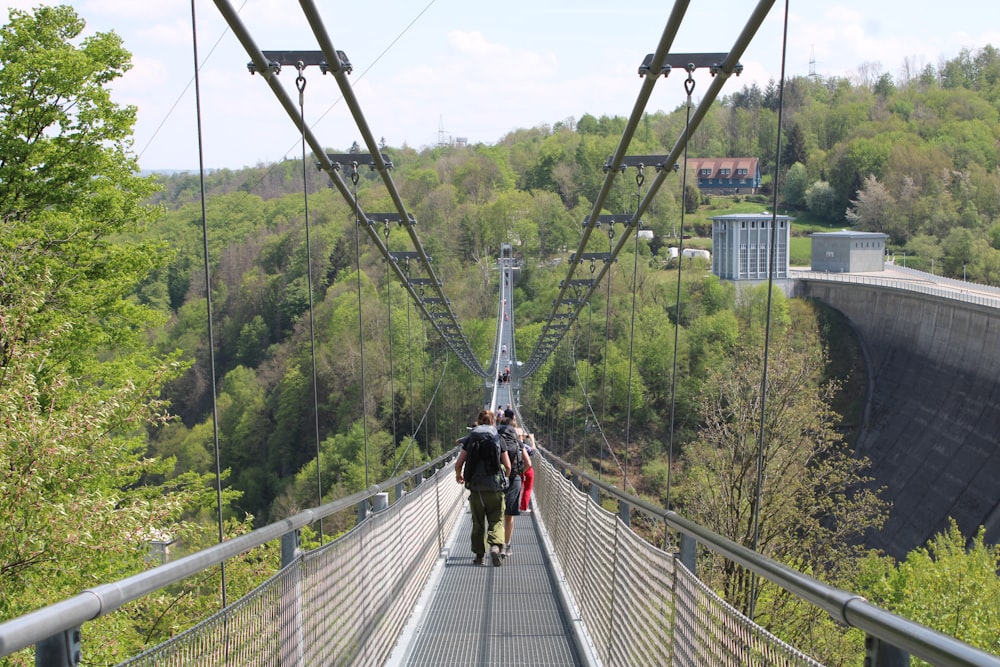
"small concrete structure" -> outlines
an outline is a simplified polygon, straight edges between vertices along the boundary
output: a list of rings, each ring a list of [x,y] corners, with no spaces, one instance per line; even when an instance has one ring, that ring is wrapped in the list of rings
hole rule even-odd
[[[884,260],[887,235],[883,233],[841,230],[837,232],[810,233],[812,241],[811,254],[811,270],[819,272],[872,272],[884,270]]]
[[[774,279],[788,278],[790,229],[792,217],[781,215],[775,216],[769,213],[730,214],[712,217],[712,272],[722,280],[768,280],[772,226],[772,219],[775,225],[775,266]]]

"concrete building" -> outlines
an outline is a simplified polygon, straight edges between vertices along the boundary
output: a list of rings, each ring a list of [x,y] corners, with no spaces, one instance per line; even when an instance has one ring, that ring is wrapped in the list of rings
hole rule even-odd
[[[883,271],[885,250],[887,235],[883,233],[842,230],[838,232],[811,233],[811,270],[816,271],[841,272],[864,272]]]
[[[775,279],[788,278],[790,226],[792,219],[787,216],[762,213],[758,214],[730,214],[712,217],[712,237],[713,241],[712,272],[722,280],[764,280],[768,278],[772,229],[772,219],[776,226],[775,233]]]

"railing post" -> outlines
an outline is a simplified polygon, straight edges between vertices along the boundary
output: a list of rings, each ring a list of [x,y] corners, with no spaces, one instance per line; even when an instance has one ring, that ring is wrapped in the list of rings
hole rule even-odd
[[[394,488],[395,498],[394,502],[398,502],[403,496],[405,492],[405,488],[403,482],[399,482]]]
[[[49,638],[37,644],[35,662],[36,667],[75,667],[81,663],[81,628],[77,627]]]
[[[357,506],[357,522],[360,523],[364,521],[368,516],[369,512],[368,505],[368,499],[359,502]]]
[[[380,492],[373,495],[372,497],[373,505],[373,512],[376,513],[381,512],[388,509],[388,493],[384,492]]]
[[[284,534],[281,538],[281,568],[286,567],[293,562],[298,553],[300,544],[300,530],[295,530]]]
[[[865,642],[865,652],[864,667],[908,667],[910,664],[910,657],[905,651],[884,641],[870,635],[866,635]]]
[[[600,488],[595,484],[591,484],[589,487],[589,495],[591,499],[595,504],[600,505]]]
[[[620,519],[626,527],[630,527],[630,504],[623,500],[619,500],[619,512],[618,514]]]
[[[697,541],[692,537],[682,532],[680,540],[680,562],[689,570],[691,574],[696,576],[696,561]]]
[[[303,650],[304,642],[302,616],[302,590],[301,571],[296,567],[291,573],[292,579],[289,584],[281,587],[281,651],[282,665],[303,665]],[[294,563],[300,551],[300,530],[293,530],[281,536],[281,565],[283,569]]]

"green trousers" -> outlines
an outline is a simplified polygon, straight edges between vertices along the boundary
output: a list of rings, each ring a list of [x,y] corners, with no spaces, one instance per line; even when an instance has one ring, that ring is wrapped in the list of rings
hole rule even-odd
[[[505,509],[503,492],[495,491],[485,491],[471,490],[470,495],[470,505],[472,518],[471,549],[474,554],[483,554],[487,553],[491,545],[504,546],[503,517]]]

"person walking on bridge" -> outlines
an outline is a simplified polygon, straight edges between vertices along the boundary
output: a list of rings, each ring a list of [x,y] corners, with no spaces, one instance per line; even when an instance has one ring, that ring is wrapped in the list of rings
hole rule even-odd
[[[521,495],[520,500],[520,509],[521,513],[531,513],[530,502],[534,481],[534,468],[531,466],[524,471]],[[518,426],[519,436],[529,457],[534,456],[536,447],[533,433],[526,433]]]
[[[504,492],[511,467],[510,457],[501,449],[498,432],[494,426],[494,415],[488,408],[479,413],[476,425],[469,434],[457,440],[462,449],[455,463],[456,482],[464,484],[470,492],[469,500],[472,519],[471,547],[476,565],[484,565],[485,553],[489,551],[493,566],[500,566],[502,562],[504,499]]]
[[[501,448],[508,457],[511,464],[507,485],[503,523],[504,527],[504,544],[502,555],[504,560],[512,554],[511,543],[515,517],[520,515],[520,499],[522,491],[522,479],[526,470],[530,470],[532,465],[530,457],[521,444],[516,432],[517,426],[516,419],[508,406],[511,416],[504,415],[497,428],[500,438]]]

